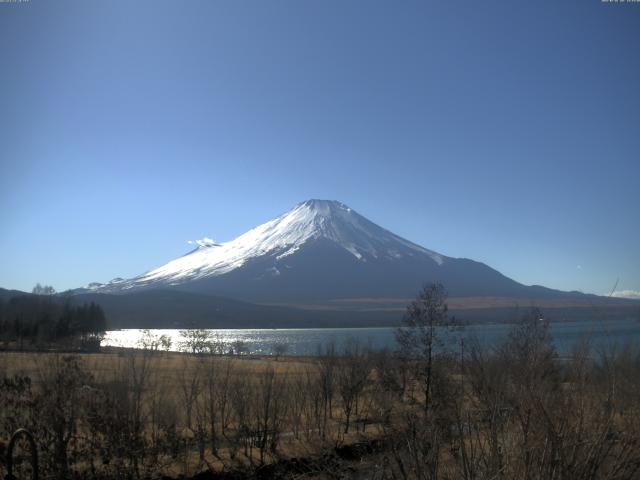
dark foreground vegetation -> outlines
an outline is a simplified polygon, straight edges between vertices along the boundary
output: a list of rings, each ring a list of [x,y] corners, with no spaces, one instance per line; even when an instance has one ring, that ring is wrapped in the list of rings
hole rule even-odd
[[[538,310],[525,315],[500,347],[490,349],[467,343],[441,344],[437,327],[451,324],[441,286],[426,288],[408,308],[404,326],[398,335],[398,351],[372,351],[355,341],[339,347],[329,345],[315,358],[252,358],[241,355],[223,355],[214,343],[202,344],[190,354],[162,353],[152,337],[147,338],[147,349],[111,354],[76,355],[3,353],[0,374],[0,426],[4,449],[9,434],[21,426],[33,432],[38,445],[41,478],[238,478],[509,479],[631,479],[640,477],[640,349],[630,346],[594,351],[587,338],[567,357],[559,359],[553,347],[546,322]],[[30,465],[25,460],[17,465],[25,474]]]

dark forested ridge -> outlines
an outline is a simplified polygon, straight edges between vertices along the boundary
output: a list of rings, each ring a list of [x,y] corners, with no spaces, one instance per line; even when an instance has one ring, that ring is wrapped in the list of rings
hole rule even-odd
[[[88,293],[72,295],[59,294],[52,297],[57,304],[68,303],[69,307],[95,304],[101,307],[104,313],[107,329],[132,328],[325,328],[395,326],[404,313],[404,309],[394,300],[384,301],[372,299],[368,302],[327,302],[323,304],[312,304],[302,307],[291,305],[268,305],[245,302],[225,297],[170,290],[157,289],[118,295],[98,293]],[[605,320],[627,318],[640,318],[640,302],[592,296],[591,301],[537,305],[544,308],[551,321]],[[493,323],[510,322],[519,311],[537,303],[523,299],[511,301],[505,298],[499,307],[495,300],[489,299],[484,306],[477,302],[470,302],[463,298],[452,298],[450,311],[458,318],[469,323]],[[22,292],[0,289],[0,303],[7,305],[11,298],[33,295]]]
[[[78,303],[76,299],[50,294],[29,294],[13,291],[11,295],[6,294],[6,289],[0,297],[0,338],[5,345],[21,349],[34,347],[61,346],[86,350],[97,350],[107,327],[107,321],[102,307],[94,302]]]
[[[397,323],[397,312],[368,312],[308,310],[290,307],[255,304],[222,297],[170,290],[149,290],[124,295],[98,294],[82,294],[74,297],[77,302],[93,302],[102,306],[108,319],[109,328],[306,328],[323,327],[327,328],[390,325]]]
[[[141,291],[122,295],[91,293],[77,295],[73,297],[78,304],[93,302],[103,307],[110,328],[324,328],[396,326],[405,311],[395,303],[326,302],[322,304],[296,305],[266,305],[236,300],[232,298],[172,290],[158,290]],[[464,321],[471,323],[496,323],[509,322],[525,308],[535,305],[544,307],[551,321],[607,320],[611,319],[640,318],[640,302],[618,300],[609,303],[606,298],[593,296],[592,301],[585,301],[569,304],[548,305],[525,299],[507,300],[498,306],[491,302],[486,306],[464,305],[464,301],[450,309],[452,314]]]

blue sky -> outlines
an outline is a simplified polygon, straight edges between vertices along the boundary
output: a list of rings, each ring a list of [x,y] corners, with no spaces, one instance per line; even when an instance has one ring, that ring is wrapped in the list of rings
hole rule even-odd
[[[619,277],[619,290],[640,290],[640,4],[606,4],[598,0],[531,2],[483,1],[432,2],[322,1],[208,1],[32,0],[26,3],[0,3],[0,287],[29,290],[37,281],[51,284],[59,290],[141,273],[191,249],[187,241],[207,236],[226,241],[310,198],[338,199],[389,230],[443,254],[481,260],[522,283],[599,293],[608,292]]]

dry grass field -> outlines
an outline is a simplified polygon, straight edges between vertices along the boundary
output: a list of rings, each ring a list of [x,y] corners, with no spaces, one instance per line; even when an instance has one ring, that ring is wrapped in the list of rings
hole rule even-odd
[[[158,352],[150,354],[134,349],[108,348],[99,353],[74,353],[73,356],[77,357],[97,379],[105,380],[121,372],[131,360],[140,361],[146,356],[153,371],[157,373],[162,387],[173,391],[184,378],[199,371],[203,364],[202,356],[176,352]],[[278,374],[299,374],[309,371],[313,363],[313,357],[280,356],[277,360],[272,356],[226,356],[215,357],[221,362],[227,360],[232,361],[237,373],[249,376],[258,374],[270,367]],[[0,373],[6,376],[23,375],[36,379],[43,370],[68,354],[54,352],[6,351],[0,353]]]
[[[0,352],[0,375],[7,379],[29,378],[30,395],[48,391],[49,397],[38,399],[35,403],[54,401],[53,408],[64,426],[53,426],[52,430],[70,428],[82,441],[67,441],[69,467],[60,472],[51,464],[51,476],[78,476],[83,471],[96,469],[89,457],[103,455],[105,448],[97,452],[90,445],[112,443],[108,449],[118,450],[120,466],[112,468],[114,463],[98,459],[105,478],[128,476],[132,468],[139,475],[189,475],[204,470],[253,470],[256,466],[288,458],[315,458],[339,446],[377,438],[380,432],[370,425],[345,431],[344,416],[333,385],[329,387],[332,406],[320,399],[321,391],[310,386],[320,386],[322,374],[315,359],[307,357],[273,357],[197,355],[183,353],[112,349],[104,353]],[[3,435],[5,444],[12,429],[25,426],[38,433],[39,411],[26,412],[8,409],[5,413]],[[15,396],[24,396],[25,392],[13,392],[10,380],[3,392],[6,406],[18,407]],[[90,425],[94,419],[102,423],[112,422],[119,430],[112,439],[104,425]],[[313,394],[317,409],[314,415],[305,405]],[[361,405],[356,418],[366,415]],[[96,414],[105,418],[86,418]],[[61,405],[69,411],[59,411]]]
[[[41,478],[197,478],[242,478],[511,479],[632,479],[640,476],[640,351],[636,345],[609,351],[594,351],[586,342],[567,357],[557,358],[545,323],[536,312],[519,324],[500,348],[488,350],[474,344],[434,350],[437,340],[428,323],[407,328],[399,352],[371,351],[354,341],[339,353],[329,347],[314,357],[257,357],[238,355],[168,353],[151,350],[108,350],[100,353],[0,352],[0,448],[5,449],[10,433],[23,426],[34,433],[38,446]],[[28,471],[28,462],[18,464]]]

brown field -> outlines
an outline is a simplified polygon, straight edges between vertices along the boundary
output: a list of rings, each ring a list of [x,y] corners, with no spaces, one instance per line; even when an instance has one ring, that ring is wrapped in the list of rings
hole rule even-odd
[[[162,388],[175,389],[185,376],[197,372],[202,365],[202,357],[178,352],[160,352],[150,355],[146,355],[140,351],[115,348],[107,348],[104,352],[96,353],[74,353],[97,379],[106,379],[122,371],[126,363],[130,362],[132,357],[142,362],[143,357],[147,356],[153,371],[159,372],[158,379]],[[313,359],[308,357],[282,356],[277,359],[271,356],[236,356],[224,357],[217,357],[219,361],[229,360],[233,362],[237,373],[241,375],[256,375],[262,373],[266,368],[271,367],[279,374],[293,375],[303,373],[309,370]],[[42,370],[67,354],[63,353],[6,351],[0,353],[0,373],[7,376],[26,375],[37,380]]]
[[[148,350],[111,350],[100,353],[0,352],[0,450],[16,428],[25,427],[34,433],[39,448],[41,478],[188,478],[200,472],[222,473],[240,478],[327,479],[331,478],[428,479],[634,479],[640,474],[640,350],[634,346],[608,352],[595,352],[585,345],[561,360],[555,356],[546,325],[535,315],[518,326],[499,351],[489,351],[471,346],[426,355],[431,350],[415,350],[406,342],[405,355],[375,352],[353,342],[340,356],[329,349],[315,357],[264,357],[171,353]],[[18,465],[28,473],[28,461]]]
[[[639,307],[637,301],[610,297],[560,298],[537,299],[506,297],[449,297],[447,301],[449,308],[453,310],[464,310],[510,308],[529,308],[533,306],[544,309],[579,308],[592,309],[596,308],[615,307],[627,309],[631,312],[637,312]],[[406,306],[413,300],[410,298],[349,298],[330,300],[323,303],[307,304],[296,304],[274,303],[268,304],[283,306],[294,307],[312,310],[375,310],[396,311],[403,314],[406,310]]]
[[[196,355],[182,353],[111,349],[102,353],[0,352],[0,373],[4,378],[29,377],[33,391],[50,390],[52,383],[68,383],[60,377],[77,375],[67,362],[71,359],[78,360],[81,370],[90,375],[73,387],[79,391],[85,388],[102,389],[127,398],[122,403],[127,423],[140,424],[138,434],[143,439],[126,439],[134,445],[141,442],[152,444],[171,443],[166,431],[159,435],[158,430],[163,428],[176,437],[175,452],[154,456],[144,468],[159,474],[174,476],[187,475],[203,470],[251,469],[253,465],[295,457],[311,458],[338,445],[360,442],[379,436],[379,431],[370,425],[358,428],[345,429],[341,409],[337,400],[327,413],[324,426],[311,425],[309,416],[304,427],[301,418],[291,419],[291,397],[296,396],[305,402],[305,386],[318,384],[319,373],[314,358],[285,356],[279,357]],[[211,427],[212,412],[207,404],[228,401],[230,410],[234,400],[239,404],[227,420],[224,434],[221,426]],[[272,430],[277,430],[278,442],[277,454],[264,445],[261,458],[260,435],[270,435]],[[260,402],[267,397],[283,405],[260,413]],[[89,435],[90,428],[78,413],[75,427],[83,431],[81,436]],[[31,425],[27,414],[26,421],[2,430],[5,443],[12,429]],[[75,474],[87,469],[90,462],[86,459],[75,464]],[[210,447],[212,427],[220,438],[214,452]],[[143,468],[130,459],[122,461],[122,468],[133,469]],[[58,396],[76,396],[70,391],[59,391]],[[240,433],[244,425],[252,426],[247,433]],[[91,404],[94,400],[83,398],[78,400]],[[84,456],[97,454],[85,449]],[[168,413],[171,418],[167,423],[163,417]]]

